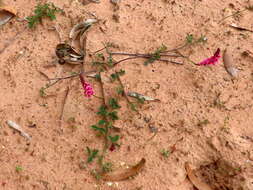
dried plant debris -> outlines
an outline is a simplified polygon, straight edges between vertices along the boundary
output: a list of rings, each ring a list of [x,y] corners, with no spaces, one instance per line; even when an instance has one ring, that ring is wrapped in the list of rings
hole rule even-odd
[[[99,72],[93,71],[92,71],[88,73],[87,72],[86,76],[92,78],[97,78],[99,74],[97,73]]]
[[[251,29],[250,29],[243,27],[236,25],[238,24],[232,23],[234,24],[230,24],[229,26],[238,30],[245,31],[253,32],[253,30]]]
[[[8,120],[7,123],[10,127],[18,131],[18,133],[19,131],[21,135],[29,140],[31,140],[31,139],[30,135],[25,132],[24,131],[18,124],[10,120]]]
[[[210,186],[203,182],[195,176],[194,172],[191,168],[189,163],[187,161],[185,164],[185,167],[188,177],[195,187],[199,190],[212,190]]]
[[[61,43],[56,46],[56,54],[59,59],[59,64],[69,63],[72,64],[81,64],[83,62],[84,56],[82,53],[78,53],[73,47],[68,44],[65,43]]]
[[[249,51],[250,50],[246,50],[242,52],[242,56],[246,56],[251,57],[253,58],[253,52]]]
[[[133,177],[134,176],[140,172],[144,166],[146,161],[143,157],[140,162],[136,165],[132,167],[125,169],[117,170],[113,172],[107,173],[106,173],[101,176],[103,180],[108,181],[120,181],[128,179],[129,177]]]
[[[122,1],[120,0],[111,0],[111,3],[116,5]]]
[[[131,97],[137,98],[138,100],[147,101],[159,101],[161,100],[157,99],[143,95],[136,92],[128,92],[127,95]]]
[[[224,52],[223,57],[224,62],[224,66],[227,72],[233,77],[237,77],[238,75],[238,69],[236,68],[235,67],[233,63],[232,54],[230,50],[230,49],[227,48]]]
[[[16,16],[17,12],[15,9],[9,6],[3,5],[0,4],[0,26],[5,24],[9,21],[15,16]]]
[[[81,37],[84,33],[86,31],[95,23],[98,21],[95,19],[88,19],[83,22],[77,24],[72,28],[70,32],[69,37],[72,41],[71,43],[72,45],[77,38],[79,35],[81,39]]]
[[[85,5],[89,4],[90,3],[100,3],[100,0],[82,0],[82,4]]]
[[[100,3],[100,0],[89,0],[90,2],[95,3]]]

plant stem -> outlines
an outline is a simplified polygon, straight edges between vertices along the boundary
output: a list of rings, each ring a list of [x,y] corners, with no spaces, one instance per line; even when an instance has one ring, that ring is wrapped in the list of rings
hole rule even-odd
[[[143,57],[150,57],[153,55],[151,54],[136,54],[132,53],[118,52],[113,52],[109,54],[114,55],[126,55],[130,56]],[[160,56],[175,57],[182,57],[179,55],[174,55],[162,54],[161,52]]]
[[[246,8],[240,11],[237,11],[234,13],[225,17],[218,22],[218,24],[219,24],[225,20],[226,19],[230,17],[234,16],[243,12],[249,9]]]

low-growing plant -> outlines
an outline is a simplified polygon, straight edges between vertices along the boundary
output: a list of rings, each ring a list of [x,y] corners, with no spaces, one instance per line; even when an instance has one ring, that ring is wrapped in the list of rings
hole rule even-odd
[[[63,10],[57,7],[52,3],[47,3],[43,4],[39,4],[35,7],[34,14],[34,15],[26,17],[26,19],[28,22],[29,29],[34,27],[39,23],[41,23],[43,18],[49,18],[51,20],[55,20],[56,18],[55,14],[59,12],[63,12],[61,11]]]

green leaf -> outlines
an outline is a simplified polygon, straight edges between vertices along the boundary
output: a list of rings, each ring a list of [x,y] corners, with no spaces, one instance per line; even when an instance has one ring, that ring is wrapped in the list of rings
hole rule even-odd
[[[113,65],[113,59],[111,54],[110,54],[107,60],[107,65],[110,67],[114,66]]]
[[[101,81],[101,77],[100,74],[96,74],[95,77],[95,78],[97,81]]]
[[[104,105],[100,106],[99,111],[96,113],[99,115],[105,116],[109,113],[107,113],[107,109],[106,106],[102,106]]]
[[[96,56],[98,58],[100,58],[104,60],[105,58],[103,54],[104,53],[97,53]]]
[[[104,173],[107,173],[112,171],[112,165],[113,167],[112,163],[108,162],[107,162],[102,165],[102,169]]]
[[[196,42],[199,43],[205,43],[207,41],[207,37],[201,34],[201,38],[200,36],[199,39],[198,38]]]
[[[116,90],[117,94],[122,95],[123,95],[124,91],[123,87],[119,86],[121,87],[117,87]]]
[[[116,111],[112,111],[114,112],[109,112],[108,115],[109,118],[114,121],[119,119],[119,118]]]
[[[57,7],[52,3],[47,3],[43,4],[39,4],[35,7],[34,14],[34,15],[26,17],[26,18],[28,22],[28,26],[31,28],[32,28],[42,21],[42,18],[46,18],[47,17],[52,20],[55,20],[56,18],[55,13],[59,12],[63,12],[63,10]]]
[[[120,138],[119,135],[114,135],[116,136],[109,136],[109,140],[110,139],[112,143],[116,143],[119,139]]]
[[[113,82],[118,78],[118,74],[117,73],[113,73],[112,75],[111,73],[111,81]]]
[[[167,47],[164,45],[163,45],[157,49],[154,53],[150,54],[151,57],[146,61],[145,60],[144,65],[147,65],[152,63],[157,60],[161,58],[161,55],[160,54],[167,50]]]
[[[116,99],[112,98],[109,99],[109,104],[112,109],[118,109],[122,107],[118,104],[118,103]]]
[[[122,69],[118,72],[116,73],[121,76],[125,74],[125,70],[122,70]]]
[[[15,170],[17,171],[15,172],[19,172],[23,171],[23,168],[20,166],[16,166]]]
[[[39,91],[39,93],[41,97],[45,97],[46,95],[46,91],[45,93],[46,88],[45,87],[41,87]]]
[[[96,157],[99,151],[100,150],[95,149],[91,149],[88,147],[86,147],[87,152],[88,154],[87,163],[91,163]]]
[[[136,111],[138,111],[135,104],[134,103],[130,103],[130,106],[131,110]]]
[[[192,34],[187,34],[186,38],[186,42],[189,44],[192,44],[194,40],[194,38]]]
[[[107,130],[105,128],[99,127],[95,125],[92,125],[91,128],[96,131],[98,131],[103,134],[106,134],[107,132]]]
[[[104,125],[108,124],[108,122],[104,120],[100,120],[98,123],[98,125]]]
[[[171,153],[169,150],[162,149],[161,152],[162,156],[166,157],[167,159]]]

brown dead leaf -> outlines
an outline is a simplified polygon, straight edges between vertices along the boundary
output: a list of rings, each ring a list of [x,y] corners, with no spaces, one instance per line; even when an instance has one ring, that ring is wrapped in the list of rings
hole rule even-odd
[[[15,9],[9,6],[4,5],[0,5],[0,26],[5,24],[12,18],[15,16],[16,16],[17,12]]]
[[[232,57],[232,53],[231,53],[230,49],[226,49],[224,52],[223,56],[224,66],[227,72],[233,77],[237,77],[238,75],[238,69],[236,68],[235,67],[233,63]]]
[[[125,169],[117,170],[113,172],[103,174],[102,177],[103,180],[108,181],[120,181],[128,179],[130,177],[134,176],[139,173],[144,166],[146,161],[143,157],[140,162],[136,165],[132,167]]]
[[[194,172],[190,167],[190,165],[187,161],[185,164],[185,167],[188,177],[194,186],[199,190],[212,190],[210,186],[203,182],[195,176]]]

